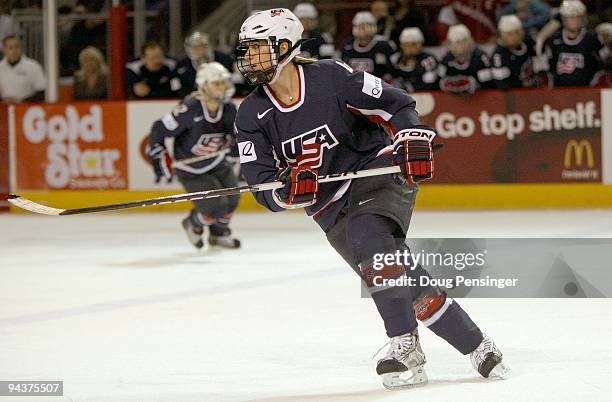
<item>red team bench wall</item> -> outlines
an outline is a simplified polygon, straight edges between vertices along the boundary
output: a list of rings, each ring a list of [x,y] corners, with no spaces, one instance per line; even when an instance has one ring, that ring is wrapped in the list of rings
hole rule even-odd
[[[8,106],[4,104],[0,104],[0,212],[7,211],[9,206],[6,201],[6,197],[9,192],[9,129]]]
[[[446,146],[437,154],[435,179],[423,185],[417,203],[419,207],[434,208],[612,207],[612,90],[577,88],[570,89],[499,91],[482,91],[470,96],[455,95],[437,92],[414,94],[422,120],[438,130],[440,140]],[[0,194],[14,192],[40,202],[66,208],[125,201],[177,193],[183,190],[175,183],[155,186],[151,169],[144,155],[144,149],[152,122],[171,110],[176,101],[139,101],[76,102],[52,104],[26,104],[0,107]],[[248,194],[241,201],[241,210],[261,209]],[[188,209],[189,204],[177,204],[137,210]]]

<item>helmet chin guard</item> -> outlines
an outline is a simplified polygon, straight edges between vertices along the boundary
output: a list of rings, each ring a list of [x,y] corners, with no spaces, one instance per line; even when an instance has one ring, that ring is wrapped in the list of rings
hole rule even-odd
[[[239,36],[239,41],[236,51],[237,68],[250,85],[263,85],[273,83],[278,77],[283,67],[299,54],[302,41],[303,26],[299,20],[290,10],[281,8],[268,10],[256,13],[249,17],[242,25]],[[288,51],[281,55],[280,48],[282,43],[287,43],[289,47]]]

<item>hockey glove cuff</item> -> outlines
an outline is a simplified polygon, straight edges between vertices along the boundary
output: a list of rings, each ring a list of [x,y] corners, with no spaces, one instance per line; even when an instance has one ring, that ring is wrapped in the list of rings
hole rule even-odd
[[[410,184],[431,178],[434,172],[433,151],[433,143],[436,133],[435,129],[428,126],[420,125],[408,129],[399,131],[395,136],[394,141],[394,154],[393,163],[401,168],[403,174]]]

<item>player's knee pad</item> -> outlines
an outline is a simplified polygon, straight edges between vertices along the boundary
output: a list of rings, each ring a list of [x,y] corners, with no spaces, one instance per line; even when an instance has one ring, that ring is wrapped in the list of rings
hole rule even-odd
[[[358,264],[360,276],[370,292],[371,293],[376,293],[393,287],[398,285],[397,281],[390,283],[390,280],[397,280],[405,276],[406,270],[403,265],[393,262],[390,264],[386,264],[382,262],[375,262],[374,257]]]
[[[452,299],[447,296],[446,292],[437,287],[432,287],[414,300],[413,305],[417,319],[427,326],[429,322],[434,322],[437,316],[441,315]]]

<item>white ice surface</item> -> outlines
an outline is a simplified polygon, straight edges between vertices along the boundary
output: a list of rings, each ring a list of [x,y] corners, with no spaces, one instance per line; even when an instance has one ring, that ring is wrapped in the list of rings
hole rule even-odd
[[[180,214],[111,214],[56,217],[0,214],[0,380],[64,380],[64,398],[37,398],[33,401],[362,401],[611,401],[612,397],[612,301],[608,299],[464,299],[459,301],[500,347],[515,376],[505,381],[484,381],[472,368],[468,360],[426,329],[421,329],[422,343],[428,359],[429,385],[419,389],[391,392],[383,389],[374,371],[372,355],[387,339],[372,300],[360,299],[357,279],[328,245],[314,223],[299,213],[237,215],[234,229],[245,245],[240,251],[217,251],[198,256],[180,230]],[[417,237],[612,237],[612,210],[564,211],[455,212],[415,211],[410,234]],[[0,398],[17,402],[26,398]]]

